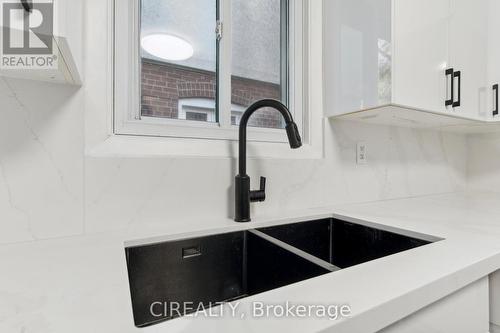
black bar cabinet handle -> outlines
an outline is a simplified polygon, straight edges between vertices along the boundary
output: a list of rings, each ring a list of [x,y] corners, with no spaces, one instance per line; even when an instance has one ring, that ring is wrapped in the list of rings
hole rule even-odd
[[[494,116],[498,115],[499,107],[499,86],[498,84],[494,84],[493,87],[493,91],[495,92],[494,96],[495,104],[493,112],[493,116]]]
[[[458,98],[456,102],[455,103],[454,101],[452,106],[455,108],[456,107],[460,107],[461,103],[461,71],[458,71],[454,73],[453,77],[456,78],[454,77],[458,78]]]
[[[445,73],[446,77],[450,76],[451,87],[450,94],[450,99],[447,99],[445,102],[445,106],[448,106],[453,105],[454,99],[454,69],[452,68],[448,68]]]

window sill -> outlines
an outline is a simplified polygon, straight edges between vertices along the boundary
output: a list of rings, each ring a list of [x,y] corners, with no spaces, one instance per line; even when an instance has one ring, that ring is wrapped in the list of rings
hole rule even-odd
[[[98,158],[139,158],[172,157],[199,158],[236,158],[238,155],[238,142],[233,140],[218,140],[196,139],[140,136],[122,135],[112,135],[103,142],[91,148],[86,150],[86,156]],[[304,144],[304,146],[297,150],[290,149],[288,143],[270,142],[247,142],[247,154],[248,158],[272,159],[323,159],[322,145],[316,145]]]
[[[239,127],[231,125],[224,127],[217,123],[194,121],[171,119],[148,117],[144,117],[140,120],[129,120],[117,125],[114,133],[118,135],[177,138],[190,139],[227,140],[237,141],[239,136]],[[265,128],[253,127],[249,126],[247,130],[247,139],[250,141],[284,143],[288,142],[285,129]]]

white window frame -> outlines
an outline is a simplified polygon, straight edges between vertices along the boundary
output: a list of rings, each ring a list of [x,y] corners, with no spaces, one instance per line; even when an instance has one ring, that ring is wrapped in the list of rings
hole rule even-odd
[[[105,72],[106,82],[102,83],[102,76],[88,76],[87,81],[98,79],[96,84],[105,85],[106,89],[92,89],[88,92],[93,105],[87,108],[86,116],[87,120],[86,155],[95,158],[224,158],[234,159],[238,154],[238,140],[213,140],[179,137],[165,137],[141,135],[123,135],[117,133],[118,122],[115,115],[124,114],[123,110],[128,111],[133,102],[130,98],[134,91],[138,94],[138,85],[131,87],[129,83],[135,73],[129,69],[132,63],[131,54],[118,46],[129,45],[128,37],[132,34],[131,30],[139,28],[130,24],[133,15],[130,11],[130,0],[109,0],[106,13],[94,13],[99,20],[104,15],[108,21],[106,31],[101,31],[102,39],[90,43],[99,45],[88,54],[97,62],[102,61],[100,69]],[[249,141],[247,145],[247,158],[252,159],[284,159],[288,160],[321,159],[325,157],[325,142],[331,140],[331,136],[325,137],[325,127],[333,125],[324,119],[323,95],[323,62],[329,63],[330,59],[323,59],[323,0],[293,0],[301,3],[304,26],[302,31],[294,32],[303,34],[299,41],[303,45],[301,57],[303,70],[295,73],[296,77],[292,82],[299,82],[295,89],[299,91],[302,101],[296,103],[307,109],[307,116],[303,116],[303,147],[298,150],[291,150],[286,143],[272,142]],[[200,130],[205,131],[208,124],[203,124]],[[119,33],[115,31],[119,28],[125,29]],[[300,15],[295,11],[295,16]]]
[[[238,127],[231,124],[231,104],[231,0],[220,0],[220,19],[223,23],[224,35],[220,43],[219,55],[220,59],[219,68],[219,123],[193,121],[141,116],[140,97],[140,45],[139,41],[140,29],[140,15],[139,6],[140,0],[126,0],[115,6],[115,45],[114,60],[115,64],[114,93],[114,134],[119,135],[148,136],[238,141]],[[288,82],[289,107],[304,138],[308,138],[307,127],[309,120],[309,114],[304,112],[303,55],[305,51],[303,47],[307,17],[303,11],[309,0],[296,0],[289,3]],[[287,143],[286,132],[281,129],[257,128],[248,128],[248,141],[276,143]]]

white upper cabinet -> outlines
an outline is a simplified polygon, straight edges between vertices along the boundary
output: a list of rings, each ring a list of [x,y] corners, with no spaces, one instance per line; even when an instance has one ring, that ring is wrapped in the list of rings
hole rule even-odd
[[[391,102],[391,0],[329,0],[324,2],[324,63],[325,97],[330,115],[373,107]]]
[[[456,78],[455,86],[457,90],[460,83],[460,97],[455,93],[456,99],[460,104],[454,110],[464,116],[483,119],[486,118],[486,101],[487,69],[486,67],[488,34],[487,30],[488,26],[488,0],[451,0],[451,5],[449,35],[449,66],[453,68],[456,73],[459,72],[460,76]]]
[[[445,100],[448,93],[447,88],[447,79],[445,75],[445,70],[448,66],[448,30],[450,7],[450,0],[396,0],[394,4],[394,23],[393,94],[394,98],[392,102],[396,104],[415,107],[420,109],[446,112]]]
[[[330,0],[324,2],[324,27],[325,111],[327,116],[334,116],[378,107],[393,106],[476,119],[487,119],[487,72],[488,0]]]

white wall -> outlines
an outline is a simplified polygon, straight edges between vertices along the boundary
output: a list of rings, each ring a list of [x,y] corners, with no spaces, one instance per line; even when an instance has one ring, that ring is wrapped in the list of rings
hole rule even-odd
[[[37,82],[0,80],[0,243],[11,243],[128,228],[140,228],[145,224],[167,224],[192,230],[197,224],[207,228],[232,215],[232,186],[236,165],[235,158],[125,157],[89,157],[85,153],[106,138],[105,132],[110,122],[111,105],[109,64],[106,60],[111,47],[111,39],[105,32],[111,13],[107,0],[87,0],[86,22],[83,73],[85,85],[80,90]],[[304,159],[292,160],[256,159],[249,161],[248,170],[256,183],[260,175],[268,176],[268,197],[266,202],[253,205],[255,215],[280,214],[297,209],[345,203],[389,199],[455,191],[465,188],[466,164],[466,138],[458,135],[346,123],[333,123],[325,121],[324,159]],[[369,158],[368,165],[355,165],[355,150],[357,141],[367,141]]]

